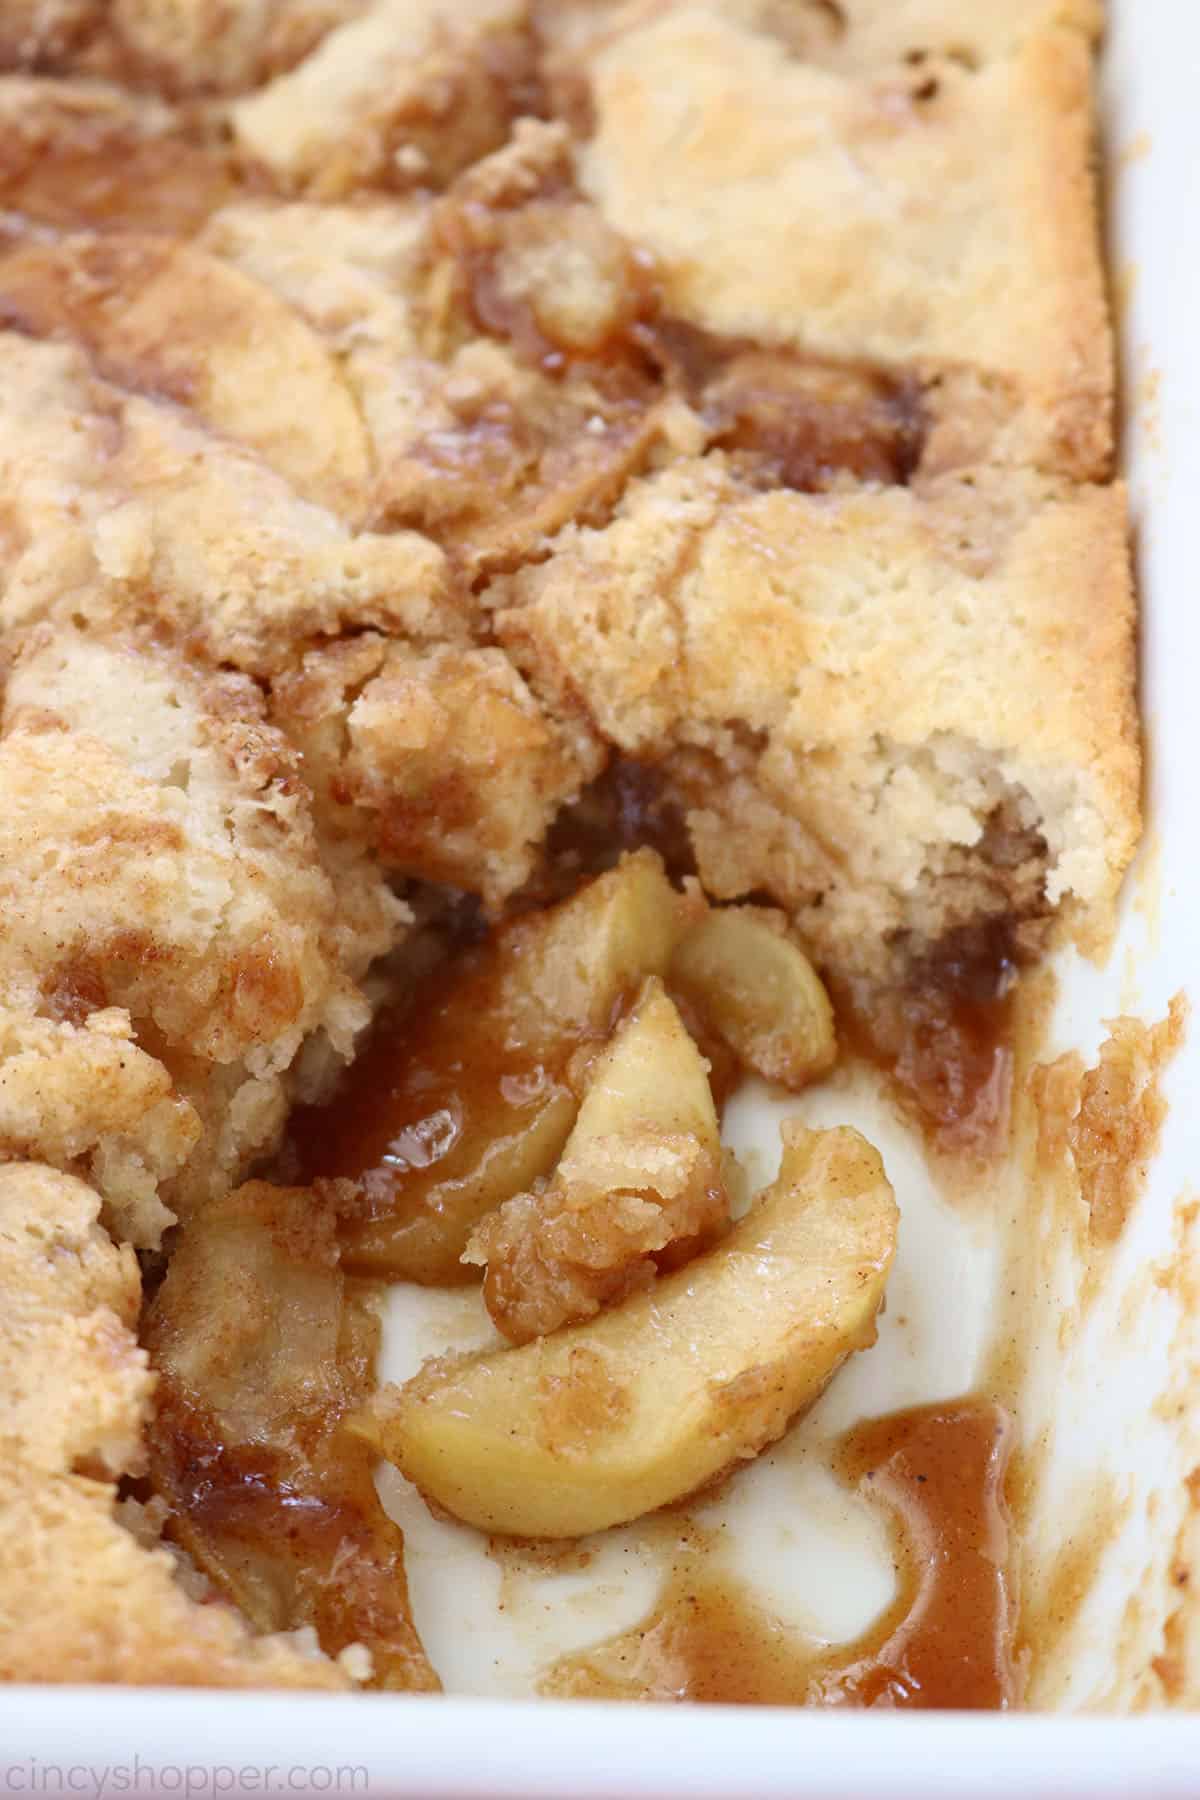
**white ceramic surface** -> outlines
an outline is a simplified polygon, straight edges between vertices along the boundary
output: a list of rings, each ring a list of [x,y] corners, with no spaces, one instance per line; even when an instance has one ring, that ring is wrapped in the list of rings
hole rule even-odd
[[[0,1689],[0,1788],[13,1792],[334,1792],[492,1800],[562,1795],[662,1800],[667,1796],[885,1796],[891,1800],[954,1794],[1095,1797],[1131,1793],[1181,1800],[1200,1794],[1200,1720],[1172,1715],[1137,1719],[849,1715],[532,1703],[481,1698],[319,1700],[262,1696]],[[1200,8],[1191,0],[1113,0],[1106,83],[1114,265],[1121,276],[1128,417],[1126,460],[1132,484],[1144,602],[1144,712],[1150,736],[1150,830],[1141,865],[1131,882],[1121,940],[1105,971],[1068,964],[1055,1036],[1092,1052],[1106,1017],[1124,1008],[1155,1018],[1200,969],[1200,861],[1194,833],[1193,769],[1200,760],[1200,623],[1193,605],[1200,545],[1200,243],[1193,220],[1200,177]],[[397,1480],[390,1495],[411,1534],[414,1598],[436,1660],[453,1685],[496,1695],[521,1693],[548,1652],[588,1642],[643,1612],[655,1578],[634,1538],[615,1543],[586,1581],[557,1575],[528,1586],[511,1622],[495,1624],[496,1568],[454,1528],[434,1525]],[[899,1284],[910,1288],[903,1312],[894,1295],[885,1338],[836,1385],[820,1411],[827,1431],[859,1413],[958,1391],[970,1383],[982,1306],[939,1306],[938,1295],[985,1292],[989,1251],[972,1228],[946,1220],[910,1146],[884,1143],[906,1210]],[[886,1593],[886,1575],[870,1527],[785,1448],[738,1488],[751,1545],[767,1542],[774,1583],[786,1565],[803,1627],[847,1636]],[[1064,1505],[1081,1473],[1138,1460],[1136,1484],[1174,1483],[1177,1446],[1147,1419],[1147,1396],[1165,1376],[1162,1334],[1119,1356],[1102,1323],[1049,1396],[1061,1449]],[[1171,1113],[1147,1198],[1126,1251],[1132,1262],[1161,1253],[1175,1196],[1200,1178],[1200,1126],[1191,1094],[1200,1082],[1200,1027],[1168,1080]],[[1100,1693],[1114,1622],[1153,1549],[1132,1535],[1109,1571],[1064,1698],[1079,1707]],[[469,1301],[427,1307],[418,1343],[461,1341]],[[772,1482],[787,1481],[790,1510],[805,1479],[809,1533],[781,1544]],[[415,1355],[413,1321],[397,1312],[389,1327],[389,1362],[396,1373]],[[768,1154],[767,1110],[761,1105],[738,1111],[732,1133]],[[337,1786],[337,1769],[365,1770]]]

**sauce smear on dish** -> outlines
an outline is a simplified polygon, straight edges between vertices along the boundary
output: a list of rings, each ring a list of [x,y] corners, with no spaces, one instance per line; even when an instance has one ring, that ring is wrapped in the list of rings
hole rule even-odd
[[[1018,1681],[1012,1650],[1013,1614],[1008,1571],[1009,1537],[1003,1487],[1012,1438],[1011,1420],[1002,1407],[971,1399],[904,1411],[861,1424],[838,1447],[838,1466],[847,1481],[890,1512],[900,1581],[895,1599],[870,1629],[853,1643],[829,1648],[790,1631],[761,1607],[735,1579],[715,1571],[698,1555],[681,1559],[651,1616],[635,1630],[598,1648],[560,1661],[543,1683],[543,1692],[560,1696],[749,1704],[1005,1709],[1017,1703]]]

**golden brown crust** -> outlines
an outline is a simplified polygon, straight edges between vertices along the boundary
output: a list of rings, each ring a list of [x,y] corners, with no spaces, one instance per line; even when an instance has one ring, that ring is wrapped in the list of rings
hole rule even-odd
[[[98,0],[13,0],[13,4],[6,7],[0,30],[0,62],[8,66],[19,65],[55,64],[68,56],[95,17]]]
[[[162,1199],[159,1187],[179,1175],[195,1149],[203,1127],[194,1107],[180,1095],[163,1065],[136,1045],[129,1013],[116,1007],[93,1011],[74,1022],[71,1017],[46,1018],[0,1006],[0,1159],[34,1160],[84,1175],[104,1197],[107,1221],[117,1241],[155,1250],[174,1216]],[[47,997],[55,1011],[66,1005],[82,1016],[87,998],[71,987],[69,978]]]
[[[262,163],[282,187],[332,199],[361,184],[403,188],[442,182],[502,142],[528,91],[533,71],[525,0],[374,0],[361,14],[330,34],[298,68],[231,108],[232,130],[243,154]]]
[[[1110,454],[1112,359],[1099,259],[1093,195],[1090,51],[1081,34],[1052,27],[1018,40],[1007,54],[972,69],[947,56],[844,75],[791,57],[784,43],[718,0],[706,4],[644,8],[597,44],[586,61],[596,128],[580,157],[583,182],[613,225],[655,253],[668,310],[718,333],[792,345],[812,354],[918,367],[928,375],[973,368],[1006,389],[1019,415],[1024,457],[1084,478],[1105,472]]]
[[[141,1285],[132,1251],[116,1249],[96,1221],[100,1202],[83,1183],[37,1164],[0,1167],[0,1360],[6,1397],[3,1472],[0,1476],[0,1679],[337,1688],[348,1685],[335,1664],[306,1657],[281,1638],[254,1639],[230,1609],[189,1599],[167,1550],[145,1548],[117,1521],[115,1477],[144,1467],[142,1433],[153,1385],[147,1362],[133,1335]]]
[[[284,478],[231,438],[229,420],[218,438],[180,410],[97,380],[76,350],[0,333],[5,398],[0,415],[0,467],[9,519],[7,577],[0,622],[15,627],[49,616],[80,618],[100,627],[133,619],[167,629],[213,660],[263,675],[288,664],[306,638],[372,625],[404,634],[454,636],[459,616],[447,589],[445,556],[430,541],[407,532],[353,535],[333,514],[298,497]]]
[[[622,341],[648,302],[643,275],[627,247],[574,192],[569,136],[561,126],[522,120],[505,148],[472,167],[437,205],[428,196],[350,204],[246,202],[216,212],[203,234],[206,246],[296,309],[323,338],[357,401],[371,446],[374,521],[387,527],[410,526],[436,537],[468,577],[522,561],[572,518],[604,516],[625,483],[684,423],[681,409]],[[568,379],[556,362],[572,356]]]
[[[1029,465],[1102,463],[1105,413],[1093,355],[1072,358],[1042,315],[1057,308],[1090,352],[1104,333],[1093,251],[1087,163],[1089,11],[1031,6],[938,53],[937,94],[897,99],[893,33],[919,24],[940,43],[947,9],[854,10],[833,54],[784,40],[776,10],[730,3],[625,9],[575,58],[622,100],[655,78],[657,40],[687,38],[686,81],[720,81],[712,131],[746,139],[753,201],[796,120],[759,143],[757,113],[743,132],[717,40],[761,68],[763,95],[807,81],[854,129],[880,133],[879,175],[919,209],[912,230],[883,256],[854,239],[854,303],[910,338],[887,346],[861,335],[823,344],[855,357],[889,350],[913,370],[913,394],[843,370],[811,377],[727,334],[747,326],[786,342],[779,319],[720,315],[727,336],[686,344],[654,307],[686,312],[668,262],[648,272],[577,193],[565,126],[522,123],[507,146],[467,170],[443,201],[375,199],[366,207],[253,199],[215,213],[197,250],[121,233],[18,245],[0,271],[0,295],[21,330],[76,338],[89,360],[11,337],[14,529],[5,611],[12,624],[65,611],[106,629],[133,614],[273,683],[272,714],[302,743],[340,869],[378,857],[402,874],[469,885],[495,906],[530,876],[553,813],[606,758],[579,705],[590,671],[538,675],[536,702],[492,650],[476,649],[467,584],[540,557],[572,521],[602,525],[639,469],[672,462],[681,483],[707,441],[729,445],[729,473],[785,514],[793,500],[778,484],[835,488],[850,477],[904,482],[952,519],[979,466],[1012,468],[1011,491],[988,473],[989,504],[1000,513],[1028,506]],[[646,714],[638,754],[671,755],[708,878],[725,894],[762,882],[796,906],[828,885],[830,844],[778,796],[791,779],[738,734],[764,730],[727,695],[722,743],[711,740],[720,696],[700,693],[690,725],[674,701],[657,717],[648,691],[655,654],[674,655],[664,604],[675,526],[666,524],[626,597],[609,595],[608,636],[636,617],[636,648],[601,659],[612,689],[593,718],[620,749],[632,746],[612,715],[636,701]],[[963,256],[920,211],[922,157],[957,156],[1002,212],[1001,262],[1022,225],[1011,278],[1033,307],[1014,334],[1011,308],[987,307],[961,355]],[[1073,855],[1092,869],[1051,884],[1102,904],[1130,841],[1127,608],[1105,606],[1096,645],[1113,680],[1099,685],[1117,725],[1098,874],[1096,808],[1086,803]],[[857,871],[856,925],[936,930],[942,903],[897,867]],[[460,744],[443,672],[490,671],[474,688],[498,734],[493,757]],[[934,887],[957,882],[957,919],[978,900],[953,858],[982,832],[979,804],[966,832],[916,835]],[[760,263],[772,227],[748,208],[760,247],[703,271],[706,306]],[[831,202],[800,161],[784,168],[788,219]],[[1036,371],[1006,366],[1004,344],[1047,358],[1072,394],[1047,398]],[[685,158],[667,224],[684,230],[697,169]],[[292,408],[346,424],[314,442],[288,429]],[[921,259],[924,229],[954,275],[944,292]],[[1025,189],[1050,162],[1058,182],[1034,208]],[[737,793],[755,825],[733,838],[724,825]],[[503,644],[521,660],[525,622],[504,618]],[[888,296],[915,281],[926,283],[916,313]],[[604,146],[604,121],[581,153],[585,177]],[[857,688],[864,721],[876,697],[869,668]],[[294,385],[278,413],[268,401],[286,368]],[[864,787],[891,781],[886,745]],[[369,517],[422,532],[354,530]],[[985,157],[990,118],[1008,151]],[[54,509],[66,483],[74,497],[70,518]],[[1118,569],[1124,554],[1109,529],[1102,538]],[[812,419],[846,418],[814,440]],[[1012,732],[984,750],[1013,754]],[[900,757],[918,754],[916,721]],[[817,290],[804,329],[823,315]],[[174,335],[153,329],[169,309]]]
[[[140,1300],[140,1278],[132,1250],[115,1248],[96,1221],[98,1203],[86,1186],[34,1164],[0,1169],[0,1283],[4,1289],[5,1433],[7,1456],[43,1473],[78,1470],[106,1479],[143,1466],[139,1423],[150,1399],[151,1381],[146,1357],[132,1337]],[[48,1366],[60,1371],[53,1385],[44,1380]]]
[[[299,671],[277,684],[274,714],[304,753],[307,777],[332,830],[371,847],[384,865],[403,874],[467,888],[496,908],[532,874],[544,840],[559,809],[599,768],[603,753],[587,730],[562,727],[541,709],[511,662],[497,648],[408,649],[368,634],[308,655]]]
[[[961,0],[767,0],[719,0],[723,16],[775,39],[796,59],[858,75],[904,62],[917,68],[932,58],[951,58],[973,67],[1010,53],[1033,32],[1055,26],[1077,30],[1094,44],[1103,26],[1103,0],[1008,0],[1004,6],[963,4]],[[664,9],[658,0],[534,0],[535,24],[552,66],[574,56]]]
[[[326,33],[361,9],[358,0],[110,0],[14,0],[0,24],[0,66],[33,67],[156,87],[172,95],[233,93],[255,86],[309,54]]]
[[[186,1209],[235,1178],[250,1157],[268,1151],[283,1122],[291,1067],[303,1043],[319,1032],[344,1059],[369,1013],[356,982],[401,933],[405,912],[368,864],[348,872],[339,903],[321,858],[295,752],[262,718],[262,697],[243,677],[199,675],[179,657],[135,637],[102,638],[44,625],[16,647],[0,720],[0,883],[8,921],[0,954],[0,998],[9,1011],[12,1052],[3,1065],[3,1148],[89,1171],[106,1196],[114,1224],[140,1244],[151,1244],[166,1221],[161,1208]],[[78,1081],[72,1100],[39,1122],[37,1090],[47,1108],[60,1084]],[[124,1055],[122,1035],[131,1022],[139,1043]]]
[[[910,931],[932,941],[957,923],[954,888],[929,894],[949,850],[980,845],[993,812],[1011,802],[1021,828],[1044,838],[1048,898],[1106,914],[1139,829],[1137,731],[1133,706],[1132,599],[1121,488],[1067,488],[1035,476],[983,469],[914,489],[866,489],[816,497],[745,489],[715,457],[637,483],[606,531],[569,530],[549,560],[494,585],[498,632],[538,688],[583,700],[601,732],[629,754],[664,758],[688,801],[703,881],[721,898],[767,886],[795,910],[831,961],[855,957],[851,945]],[[737,782],[753,783],[754,803],[744,811]]]
[[[115,1519],[113,1486],[74,1475],[40,1476],[14,1464],[0,1473],[0,1680],[17,1681],[343,1690],[350,1685],[336,1664],[310,1655],[281,1638],[254,1639],[230,1608],[191,1600],[176,1579],[169,1551],[144,1549]]]
[[[3,310],[8,322],[32,337],[66,337],[83,347],[94,369],[120,387],[182,403],[206,426],[253,451],[291,486],[297,497],[361,520],[370,502],[370,452],[364,428],[335,363],[303,321],[259,284],[200,250],[156,236],[110,231],[19,243],[3,261]],[[296,406],[322,420],[322,430],[310,436],[295,430]]]
[[[236,681],[222,697],[243,704],[226,714],[208,710],[189,670],[143,646],[102,643],[73,632],[35,634],[19,656],[8,683],[0,751],[3,880],[7,923],[2,963],[5,991],[35,1007],[67,971],[94,968],[104,1004],[120,1005],[170,1043],[220,1063],[250,1056],[264,1072],[285,1065],[304,1033],[343,1010],[354,1016],[356,999],[337,962],[334,893],[319,864],[294,755],[281,736],[263,724]],[[129,710],[127,682],[136,674],[140,706]]]
[[[187,235],[233,192],[237,177],[227,145],[214,133],[185,126],[178,113],[154,95],[134,94],[105,82],[0,74],[0,192],[10,228],[19,220],[54,229],[122,227]]]

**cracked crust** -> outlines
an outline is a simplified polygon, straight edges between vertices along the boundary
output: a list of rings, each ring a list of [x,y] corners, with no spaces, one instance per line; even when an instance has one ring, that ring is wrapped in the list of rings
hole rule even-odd
[[[172,95],[234,93],[259,85],[309,55],[325,34],[361,10],[360,0],[13,0],[0,23],[0,66],[29,66],[158,88]]]
[[[48,229],[121,228],[186,236],[236,191],[237,177],[229,147],[218,134],[184,123],[178,113],[156,96],[130,93],[105,82],[0,74],[0,196],[7,219],[5,235],[21,220]]]
[[[1132,600],[1121,488],[1085,488],[984,470],[919,489],[861,489],[820,496],[746,489],[715,456],[637,483],[605,531],[568,530],[548,560],[494,585],[497,631],[537,688],[584,702],[599,731],[628,754],[661,762],[690,807],[689,824],[705,887],[726,899],[766,886],[800,916],[806,933],[833,967],[853,966],[901,935],[933,943],[980,911],[979,885],[957,877],[955,857],[979,849],[998,810],[1042,863],[1049,904],[1072,898],[1080,929],[1101,928],[1138,831],[1137,729],[1132,700]],[[984,912],[1008,910],[1010,884],[1001,880]]]
[[[205,431],[188,414],[96,379],[78,350],[13,334],[0,335],[3,398],[0,402],[0,472],[7,516],[5,585],[0,621],[14,627],[48,617],[82,619],[99,628],[133,619],[168,629],[212,659],[260,676],[287,665],[307,638],[368,625],[416,636],[453,636],[463,629],[447,587],[445,556],[432,542],[413,533],[354,534],[325,509],[305,501],[248,446]]]
[[[5,1090],[14,1109],[8,1141],[55,1162],[88,1155],[118,1223],[140,1243],[154,1241],[154,1207],[146,1186],[153,1168],[164,1183],[162,1202],[177,1210],[234,1179],[248,1157],[269,1150],[286,1110],[288,1071],[304,1041],[319,1032],[346,1058],[369,1014],[356,980],[399,936],[405,912],[367,864],[350,873],[339,900],[322,863],[295,752],[264,720],[258,690],[235,675],[199,677],[179,659],[136,638],[99,639],[69,628],[43,626],[32,632],[15,655],[0,719],[0,884],[8,924],[0,952],[0,987],[20,1052],[45,1056],[40,1078],[58,1081],[88,1066],[95,1084],[76,1097],[77,1115],[54,1114],[39,1127],[20,1111],[21,1070],[34,1079],[28,1060],[7,1068]],[[139,1048],[125,1064],[110,1042],[117,1021],[84,1037],[48,1033],[43,1021],[56,1015],[81,1026],[101,1008],[119,1008],[137,1031]],[[135,1093],[141,1087],[150,1110],[140,1124]]]
[[[604,516],[625,483],[659,448],[699,425],[634,356],[611,357],[646,301],[642,272],[624,244],[576,194],[569,137],[562,126],[523,120],[506,147],[469,170],[440,202],[425,198],[337,205],[250,200],[221,209],[208,221],[203,242],[218,256],[297,309],[328,346],[361,410],[372,448],[375,520],[430,533],[470,578],[523,560],[571,518]],[[568,378],[544,361],[555,345],[573,359]]]
[[[84,350],[91,366],[118,386],[185,404],[201,424],[251,450],[290,486],[296,496],[360,523],[370,504],[371,458],[366,432],[335,362],[303,320],[259,283],[196,248],[155,236],[123,232],[69,234],[53,242],[24,242],[12,250],[2,265],[3,309],[7,322],[29,336],[70,338]],[[319,434],[300,434],[295,430],[296,409],[322,421]]]
[[[136,1045],[130,1013],[120,1008],[97,1009],[77,1024],[69,1018],[43,1018],[19,1009],[0,1008],[0,1159],[40,1161],[82,1175],[104,1196],[106,1221],[118,1241],[140,1248],[159,1249],[163,1231],[175,1221],[158,1190],[183,1171],[198,1144],[203,1127],[194,1107],[179,1094],[164,1066]],[[81,1009],[83,998],[59,989],[49,1003]]]
[[[603,765],[603,749],[583,721],[561,725],[537,701],[511,662],[496,647],[412,649],[369,635],[309,653],[299,671],[277,684],[274,715],[304,754],[306,773],[330,831],[348,841],[368,845],[389,869],[476,892],[495,910],[533,874],[547,833],[559,811]]]

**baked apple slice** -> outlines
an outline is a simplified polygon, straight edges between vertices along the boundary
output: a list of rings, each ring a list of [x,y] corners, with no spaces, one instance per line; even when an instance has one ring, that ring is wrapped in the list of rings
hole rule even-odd
[[[577,1055],[602,1047],[626,998],[637,992],[645,975],[664,973],[676,944],[703,902],[672,889],[659,856],[647,849],[632,855],[553,909],[506,924],[482,949],[461,959],[448,983],[442,978],[390,1027],[383,1027],[354,1066],[338,1099],[300,1122],[300,1154],[307,1176],[349,1176],[360,1181],[368,1216],[343,1236],[343,1264],[353,1272],[436,1285],[477,1278],[460,1260],[473,1230],[487,1214],[553,1171],[579,1111]]]
[[[673,956],[669,981],[749,1069],[796,1091],[828,1071],[837,1056],[833,1009],[822,982],[805,954],[788,934],[783,916],[766,908],[744,906],[712,909],[682,941]]]
[[[511,1342],[522,1343],[587,1318],[653,1282],[664,1256],[680,1263],[724,1230],[729,1216],[717,1117],[705,1060],[659,980],[649,976],[635,1006],[591,1068],[579,1114],[552,1181],[518,1195],[483,1220],[473,1234],[462,1260],[485,1265],[484,1299],[494,1323]]]
[[[375,1489],[369,1450],[345,1422],[370,1395],[380,1326],[365,1292],[341,1273],[335,1238],[338,1191],[284,1190],[253,1181],[221,1200],[184,1228],[144,1323],[144,1338],[158,1376],[156,1413],[148,1443],[152,1487],[169,1507],[167,1530],[208,1580],[261,1632],[286,1632],[309,1626],[330,1657],[359,1645],[371,1657],[370,1685],[394,1691],[432,1691],[440,1686],[411,1621],[401,1531],[384,1512]]]
[[[485,1531],[537,1538],[571,1538],[622,1523],[686,1496],[779,1437],[792,1419],[815,1400],[847,1356],[871,1343],[896,1242],[898,1211],[878,1153],[852,1128],[813,1133],[788,1123],[780,1176],[718,1247],[599,1318],[515,1349],[431,1362],[403,1388],[386,1391],[354,1423],[432,1502]]]

